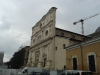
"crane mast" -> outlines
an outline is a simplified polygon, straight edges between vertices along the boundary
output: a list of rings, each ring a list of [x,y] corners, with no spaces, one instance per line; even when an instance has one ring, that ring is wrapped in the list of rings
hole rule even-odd
[[[98,15],[100,14],[95,14],[91,16],[83,19],[80,19],[80,20],[73,23],[75,25],[80,22],[81,22],[82,27],[81,25],[82,32],[82,35],[84,35],[84,29],[83,25],[85,20],[89,19]]]

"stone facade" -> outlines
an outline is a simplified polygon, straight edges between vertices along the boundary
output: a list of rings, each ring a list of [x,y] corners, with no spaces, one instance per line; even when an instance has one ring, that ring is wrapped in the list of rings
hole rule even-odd
[[[55,27],[56,21],[56,9],[57,9],[56,7],[52,7],[47,13],[48,14],[44,15],[40,21],[36,23],[37,24],[33,27],[32,28],[31,44],[30,45],[29,56],[27,65],[30,66],[43,67],[41,68],[48,69],[56,69],[60,70],[63,69],[63,68],[66,64],[66,49],[65,51],[64,46],[68,46],[82,41],[85,36],[78,34],[68,31],[63,30],[59,28],[57,28]]]
[[[56,12],[56,9],[58,8],[52,7],[47,14],[43,16],[41,20],[38,22],[37,23],[32,29],[32,30],[31,45],[29,57],[29,61],[28,65],[37,66],[47,68],[52,68],[53,70],[54,66],[53,68],[54,61],[53,63],[54,59],[54,55],[53,57],[54,53],[53,55],[54,51],[53,53],[54,47],[54,43],[55,29],[55,22],[56,14],[55,16]],[[52,67],[51,65],[52,63]]]

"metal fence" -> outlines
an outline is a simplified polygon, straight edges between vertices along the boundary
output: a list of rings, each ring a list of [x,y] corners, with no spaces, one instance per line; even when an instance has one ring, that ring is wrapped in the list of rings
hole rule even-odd
[[[0,69],[0,75],[20,75],[18,73],[22,70],[20,69]]]

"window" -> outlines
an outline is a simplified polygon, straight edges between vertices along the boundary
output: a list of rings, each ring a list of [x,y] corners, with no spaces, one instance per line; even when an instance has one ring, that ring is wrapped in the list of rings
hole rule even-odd
[[[66,46],[64,45],[66,44],[63,44],[63,48],[64,50]]]
[[[52,20],[52,16],[50,16],[50,20]]]
[[[77,72],[73,71],[68,71],[67,74],[64,75],[82,75],[80,73],[76,71]]]
[[[64,33],[61,33],[62,38],[64,35]]]
[[[57,47],[55,47],[55,50],[57,50]]]
[[[77,70],[77,58],[73,58],[73,70]]]
[[[89,63],[89,70],[93,72],[97,71],[96,70],[95,67],[95,64],[94,55],[90,55],[89,57],[88,55]]]
[[[77,70],[78,69],[77,65],[78,67],[78,59],[76,55],[74,56],[72,56],[72,60],[73,70]]]
[[[48,34],[48,30],[46,30],[45,34],[47,37]]]
[[[76,36],[72,35],[72,38],[75,39],[75,37]]]
[[[38,44],[41,40],[41,35],[39,35],[37,40]]]
[[[42,27],[42,22],[40,25],[40,30]]]
[[[84,37],[83,40],[84,41],[88,40]]]
[[[88,70],[94,72],[96,72],[96,54],[92,52],[91,51],[88,55],[87,60],[88,58]]]
[[[27,71],[27,69],[25,69],[24,68],[23,73],[26,73]]]
[[[35,43],[35,39],[33,39],[33,45]]]

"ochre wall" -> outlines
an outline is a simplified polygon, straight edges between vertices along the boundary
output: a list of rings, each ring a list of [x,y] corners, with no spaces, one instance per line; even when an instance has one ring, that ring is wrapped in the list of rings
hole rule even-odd
[[[88,53],[93,52],[96,54],[96,62],[97,68],[97,72],[100,72],[100,42],[98,42],[96,43],[87,45],[82,47],[83,59],[83,68],[84,70],[88,70],[87,56]],[[82,60],[81,55],[81,48],[79,47],[77,48],[75,48],[71,50],[66,50],[66,63],[67,69],[70,69],[68,70],[73,69],[72,64],[72,56],[75,56],[76,55],[78,59],[78,70],[82,70],[82,64],[81,60],[82,62],[81,58]]]

